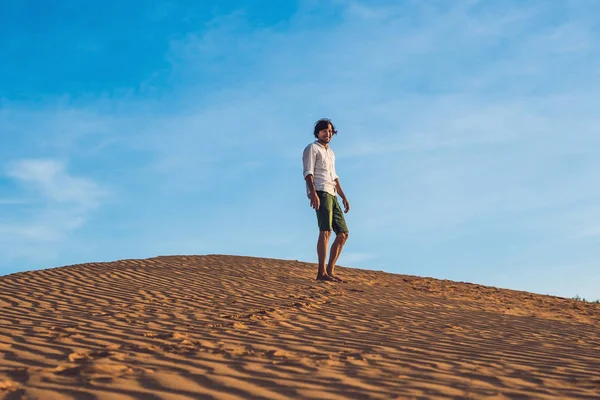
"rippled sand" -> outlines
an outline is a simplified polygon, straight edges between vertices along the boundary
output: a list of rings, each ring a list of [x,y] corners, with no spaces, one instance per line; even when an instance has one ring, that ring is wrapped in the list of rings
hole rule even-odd
[[[348,283],[315,282],[315,264],[271,259],[212,255],[159,257],[150,259],[86,264],[0,276],[0,399],[246,399],[250,398],[347,399],[600,399],[600,305],[484,286],[339,267],[338,272]]]

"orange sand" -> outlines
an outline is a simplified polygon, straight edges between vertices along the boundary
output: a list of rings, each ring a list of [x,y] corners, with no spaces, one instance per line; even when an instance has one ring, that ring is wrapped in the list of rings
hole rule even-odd
[[[600,305],[573,300],[448,281],[345,268],[337,269],[350,283],[314,282],[315,264],[292,261],[214,255],[170,257],[87,264],[0,276],[0,399],[291,399],[450,399],[600,399]]]

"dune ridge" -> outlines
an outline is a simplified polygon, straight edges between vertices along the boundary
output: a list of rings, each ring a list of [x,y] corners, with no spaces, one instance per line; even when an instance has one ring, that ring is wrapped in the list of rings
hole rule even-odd
[[[309,399],[600,399],[600,305],[556,297],[436,279],[338,267],[347,283],[315,282],[315,264],[296,261],[220,255],[174,256],[84,264],[0,276],[0,399],[201,399],[294,398]]]

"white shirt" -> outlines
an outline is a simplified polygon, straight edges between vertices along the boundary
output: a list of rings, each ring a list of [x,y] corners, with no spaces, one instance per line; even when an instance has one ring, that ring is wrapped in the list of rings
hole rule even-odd
[[[303,155],[303,174],[305,179],[309,175],[313,175],[313,178],[316,190],[320,191],[324,191],[334,196],[337,194],[335,180],[338,179],[335,168],[335,156],[333,151],[328,145],[328,148],[316,141],[307,146],[304,150]],[[307,186],[307,196],[309,193],[309,189]]]

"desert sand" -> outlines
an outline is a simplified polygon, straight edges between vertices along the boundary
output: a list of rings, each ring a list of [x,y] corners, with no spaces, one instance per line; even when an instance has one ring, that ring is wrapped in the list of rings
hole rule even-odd
[[[175,256],[85,264],[0,276],[0,399],[390,399],[600,399],[600,304],[457,282],[339,267],[337,271],[348,283],[315,282],[316,264],[293,261],[217,255],[200,256]]]

